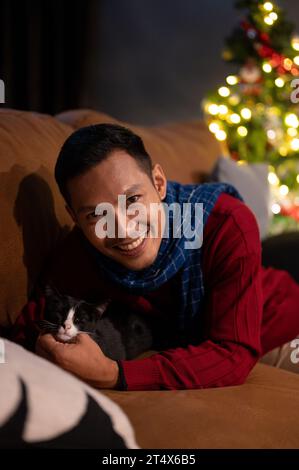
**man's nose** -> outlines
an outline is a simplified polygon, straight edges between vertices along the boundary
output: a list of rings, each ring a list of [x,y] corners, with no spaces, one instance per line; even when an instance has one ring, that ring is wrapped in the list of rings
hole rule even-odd
[[[122,239],[127,238],[127,227],[128,219],[127,214],[125,214],[121,211],[116,211],[115,218],[115,234],[117,239],[118,237]]]
[[[145,224],[134,215],[124,214],[120,211],[116,212],[115,227],[116,238],[125,239],[133,239],[137,237],[136,232],[140,231]]]

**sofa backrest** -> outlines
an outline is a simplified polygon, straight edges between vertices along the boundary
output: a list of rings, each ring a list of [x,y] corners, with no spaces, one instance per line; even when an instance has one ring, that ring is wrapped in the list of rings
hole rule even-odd
[[[0,269],[0,325],[8,325],[12,323],[25,303],[38,276],[46,257],[51,253],[60,238],[71,229],[72,224],[64,206],[64,202],[57,189],[53,174],[55,164],[60,147],[73,130],[86,125],[103,122],[118,122],[112,118],[104,114],[86,110],[69,111],[53,117],[36,113],[2,109],[0,113],[0,242],[1,246]],[[144,140],[146,148],[156,162],[161,163],[169,179],[175,179],[182,182],[199,182],[201,173],[210,173],[220,152],[218,145],[203,123],[198,121],[189,123],[173,124],[157,127],[141,127],[125,124],[140,135]]]
[[[218,142],[210,132],[204,122],[200,120],[187,122],[165,124],[161,126],[144,127],[135,125],[117,120],[105,114],[90,110],[70,110],[55,116],[62,122],[71,126],[75,129],[97,123],[105,123],[103,122],[115,123],[129,127],[143,139],[145,146],[152,158],[154,163],[160,163],[169,179],[180,181],[182,183],[201,182],[203,174],[209,174],[222,151]]]

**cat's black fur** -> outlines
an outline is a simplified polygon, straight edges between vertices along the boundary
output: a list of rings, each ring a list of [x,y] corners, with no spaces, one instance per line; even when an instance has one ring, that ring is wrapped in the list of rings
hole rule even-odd
[[[79,300],[67,295],[60,294],[57,290],[48,285],[44,289],[46,301],[44,315],[44,320],[37,322],[39,326],[43,331],[52,333],[53,335],[57,334],[59,327],[63,326],[65,320],[68,313],[71,308],[75,309],[74,323],[81,332],[85,332],[91,335],[91,338],[95,340],[106,356],[114,360],[127,359],[132,359],[151,348],[153,343],[152,327],[150,321],[143,315],[128,311],[124,307],[113,301],[106,301],[97,305],[89,303],[83,300]]]

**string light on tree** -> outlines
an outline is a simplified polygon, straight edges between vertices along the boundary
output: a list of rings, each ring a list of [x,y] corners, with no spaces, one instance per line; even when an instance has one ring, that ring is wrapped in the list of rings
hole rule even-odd
[[[277,87],[282,88],[285,84],[284,80],[280,77],[279,77],[275,79],[275,84]]]
[[[299,139],[297,138],[295,138],[291,140],[291,147],[293,151],[299,151]]]
[[[281,208],[279,204],[277,203],[273,203],[271,207],[272,213],[277,215],[278,214],[281,212]]]
[[[285,58],[283,62],[283,67],[288,71],[292,69],[293,61],[291,59],[287,58]]]
[[[217,140],[221,141],[225,141],[227,137],[227,135],[225,131],[223,130],[218,130],[215,134],[215,135],[217,139]]]
[[[250,109],[248,108],[242,108],[240,112],[241,115],[243,119],[248,120],[250,120],[252,116],[252,113]]]
[[[239,126],[237,129],[238,134],[242,137],[246,137],[248,133],[248,131],[246,127],[244,126]]]
[[[296,128],[290,127],[287,130],[287,134],[292,137],[295,137],[296,136],[298,132]]]
[[[219,131],[220,129],[219,124],[215,122],[211,122],[209,125],[209,130],[213,133],[215,133]]]
[[[278,185],[279,183],[279,179],[276,174],[276,173],[273,172],[273,171],[268,173],[268,182],[272,185]]]
[[[295,51],[299,51],[299,38],[298,36],[294,36],[292,39],[291,44],[293,48]]]
[[[275,130],[271,129],[270,128],[267,132],[267,136],[270,140],[274,140],[276,138],[276,134]]]
[[[272,12],[269,14],[269,18],[270,18],[274,21],[276,21],[278,18],[278,16],[276,12]]]
[[[223,116],[227,115],[228,111],[228,107],[225,105],[220,105],[218,109],[218,111],[219,115]]]
[[[265,2],[263,6],[264,10],[268,12],[271,12],[273,9],[274,8],[272,3],[270,2]]]
[[[218,92],[220,96],[224,97],[228,97],[230,95],[230,91],[228,87],[223,86],[219,88]]]
[[[240,115],[236,114],[238,113],[234,113],[230,115],[229,120],[231,123],[236,124],[240,123],[241,120]]]
[[[271,73],[272,69],[272,67],[269,63],[265,62],[262,67],[264,72],[267,73]]]
[[[240,102],[240,96],[238,94],[234,94],[230,96],[229,95],[228,101],[231,106],[237,106]]]
[[[264,22],[268,25],[273,25],[274,21],[272,20],[270,16],[265,16],[264,18]]]
[[[282,196],[286,196],[289,192],[289,189],[287,185],[282,185],[279,187],[279,191]]]
[[[286,146],[282,145],[283,146],[280,146],[278,150],[280,155],[283,157],[286,157],[288,154],[288,148]]]
[[[238,77],[234,75],[231,75],[226,78],[226,82],[230,85],[236,85],[238,82]]]
[[[212,115],[217,115],[218,113],[218,105],[214,104],[210,104],[208,107],[208,112]]]
[[[299,121],[297,115],[293,113],[288,113],[285,118],[285,124],[290,127],[297,128],[299,125]]]

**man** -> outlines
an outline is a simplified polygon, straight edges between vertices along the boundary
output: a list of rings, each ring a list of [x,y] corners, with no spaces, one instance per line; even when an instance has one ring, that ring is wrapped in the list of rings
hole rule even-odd
[[[61,343],[49,334],[38,337],[35,351],[96,387],[130,390],[183,389],[214,387],[242,384],[257,361],[266,352],[295,338],[299,330],[299,315],[298,310],[299,286],[286,271],[261,267],[261,245],[255,217],[232,186],[223,184],[184,185],[168,182],[159,163],[153,166],[140,138],[126,128],[108,123],[79,129],[69,137],[62,148],[56,164],[55,177],[66,203],[66,207],[76,226],[75,230],[82,256],[80,261],[79,250],[73,248],[70,255],[76,262],[77,295],[86,296],[82,286],[87,278],[93,277],[95,290],[117,298],[148,315],[154,315],[169,327],[169,337],[174,333],[172,346],[143,359],[113,361],[105,356],[98,345],[88,335],[80,334],[75,343]],[[173,232],[165,237],[166,212],[162,211],[160,217],[149,218],[151,203],[159,206],[163,202],[169,204],[176,203],[182,209],[187,202],[194,208],[198,202],[203,204],[203,243],[190,248],[186,246],[186,236],[175,237]],[[126,223],[133,220],[132,214],[122,217],[117,203],[120,194],[124,197],[127,210],[137,202],[143,204],[146,216],[140,219],[142,231],[133,237]],[[116,227],[121,230],[111,236],[97,236],[97,229],[104,215],[97,207],[103,203],[114,209]],[[26,328],[26,317],[41,317],[45,299],[41,296],[28,303],[19,319],[18,330]],[[201,215],[192,209],[191,224],[193,230]],[[92,275],[84,264],[88,258]],[[170,217],[168,221],[173,228],[175,217]],[[71,248],[70,238],[63,250]],[[69,280],[64,277],[65,286]]]

